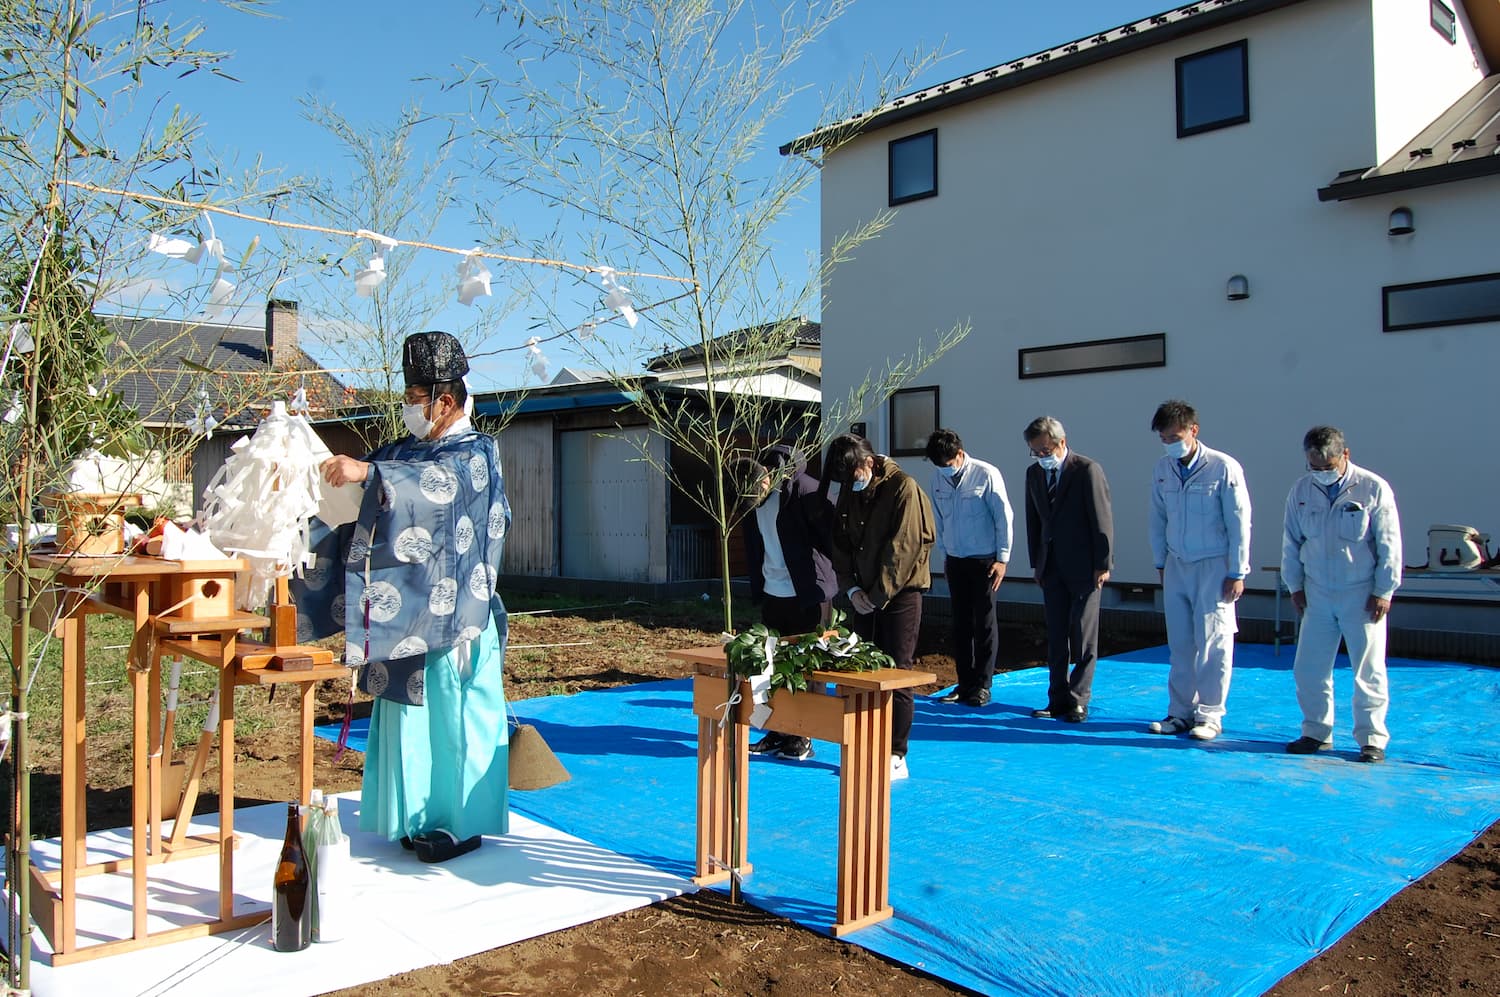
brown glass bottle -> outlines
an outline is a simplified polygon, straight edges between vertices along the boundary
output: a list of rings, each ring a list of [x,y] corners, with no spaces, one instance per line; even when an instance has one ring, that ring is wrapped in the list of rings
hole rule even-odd
[[[272,913],[272,941],[277,951],[298,951],[308,947],[312,939],[311,876],[303,844],[297,803],[290,803],[288,811],[287,826],[283,845],[273,880]]]

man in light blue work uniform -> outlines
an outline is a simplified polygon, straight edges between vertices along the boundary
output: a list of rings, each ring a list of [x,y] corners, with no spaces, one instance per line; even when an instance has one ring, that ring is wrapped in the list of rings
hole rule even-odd
[[[1310,754],[1330,748],[1335,715],[1332,674],[1341,637],[1345,644],[1354,670],[1353,734],[1360,747],[1359,762],[1383,762],[1389,737],[1385,722],[1389,701],[1385,660],[1387,620],[1392,598],[1401,581],[1403,558],[1399,518],[1391,486],[1378,476],[1352,463],[1343,433],[1334,427],[1316,426],[1305,435],[1303,445],[1309,471],[1294,484],[1286,501],[1280,574],[1302,619],[1294,665],[1297,696],[1303,715],[1300,737],[1286,746],[1292,754]]]
[[[1170,660],[1167,716],[1150,724],[1150,732],[1164,734],[1188,733],[1198,740],[1209,741],[1221,734],[1232,670],[1234,637],[1237,627],[1235,606],[1250,568],[1251,504],[1243,470],[1235,459],[1200,443],[1196,411],[1184,401],[1170,400],[1158,407],[1151,424],[1166,450],[1153,471],[1149,536],[1163,591]]]
[[[989,704],[998,640],[995,597],[1006,571],[1012,542],[1013,516],[1002,475],[995,466],[967,455],[957,433],[949,429],[936,429],[927,440],[926,456],[935,467],[930,487],[935,514],[936,544],[945,554],[944,572],[949,588],[957,685],[938,699],[943,702],[960,702],[975,708]]]

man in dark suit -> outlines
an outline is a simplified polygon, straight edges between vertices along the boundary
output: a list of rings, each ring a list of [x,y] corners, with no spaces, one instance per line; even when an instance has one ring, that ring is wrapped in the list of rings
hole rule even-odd
[[[1097,649],[1100,592],[1112,568],[1112,516],[1108,484],[1097,462],[1068,450],[1064,428],[1056,418],[1046,416],[1033,420],[1022,433],[1035,462],[1026,472],[1025,495],[1029,555],[1034,575],[1042,590],[1048,640],[1049,690],[1047,707],[1033,711],[1033,716],[1077,723],[1087,720]]]

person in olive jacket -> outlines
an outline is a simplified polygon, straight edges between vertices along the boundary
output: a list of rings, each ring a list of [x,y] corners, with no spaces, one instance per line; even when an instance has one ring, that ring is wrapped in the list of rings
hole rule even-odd
[[[887,456],[874,454],[865,438],[845,433],[831,441],[824,466],[824,491],[836,480],[841,486],[836,505],[831,554],[838,582],[853,606],[852,628],[892,657],[897,668],[908,668],[913,662],[921,618],[923,593],[930,587],[929,560],[936,533],[931,503],[916,481]],[[893,692],[892,717],[892,779],[905,779],[908,774],[906,758],[914,707],[909,688]]]

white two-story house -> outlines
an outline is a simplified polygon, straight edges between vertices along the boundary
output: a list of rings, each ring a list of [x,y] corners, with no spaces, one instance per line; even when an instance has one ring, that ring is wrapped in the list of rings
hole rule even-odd
[[[927,481],[922,443],[935,425],[956,429],[970,452],[1001,467],[1023,528],[1024,425],[1042,413],[1061,419],[1073,448],[1102,462],[1112,487],[1118,560],[1105,611],[1153,610],[1157,580],[1146,535],[1150,471],[1162,450],[1148,423],[1161,400],[1184,397],[1199,409],[1203,440],[1243,462],[1254,502],[1252,597],[1240,616],[1271,618],[1285,494],[1304,469],[1301,435],[1315,423],[1344,428],[1355,461],[1389,478],[1399,498],[1408,565],[1427,562],[1427,529],[1434,523],[1470,524],[1500,536],[1500,463],[1494,447],[1500,339],[1500,0],[1207,0],[976,71],[875,109],[844,145],[826,143],[828,132],[799,137],[782,152],[822,153],[822,248],[884,210],[894,213],[889,229],[834,274],[823,302],[824,392],[840,398],[877,363],[960,321],[972,321],[972,336],[863,420],[869,439]],[[1478,644],[1495,654],[1498,583],[1410,581],[1392,623],[1407,630],[1406,647],[1460,653]],[[1021,537],[999,599],[1020,617],[1037,601]]]

